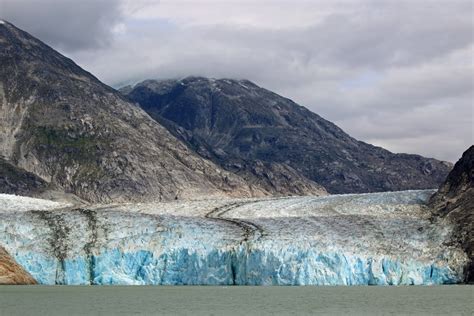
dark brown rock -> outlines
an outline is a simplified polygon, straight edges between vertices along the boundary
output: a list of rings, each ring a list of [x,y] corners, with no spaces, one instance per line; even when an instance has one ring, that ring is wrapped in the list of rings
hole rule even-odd
[[[464,152],[460,160],[455,164],[453,169],[449,174],[446,180],[439,189],[437,193],[432,196],[429,203],[434,210],[434,214],[437,220],[446,220],[453,223],[456,226],[453,234],[453,242],[460,244],[470,259],[466,267],[466,282],[470,283],[474,283],[474,146],[472,146]]]

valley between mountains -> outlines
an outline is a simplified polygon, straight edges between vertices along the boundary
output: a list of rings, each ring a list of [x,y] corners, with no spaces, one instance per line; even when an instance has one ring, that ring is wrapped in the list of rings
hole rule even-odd
[[[174,80],[149,80],[117,90],[106,85],[71,60],[7,21],[0,23],[0,284],[136,284],[295,285],[378,285],[445,284],[473,282],[473,177],[474,147],[470,147],[456,165],[411,154],[396,154],[353,138],[332,123],[296,103],[246,80],[189,77]]]
[[[132,202],[146,202],[207,197],[248,197],[306,195],[323,195],[329,193],[355,193],[438,188],[452,167],[450,163],[408,154],[396,154],[354,139],[330,122],[289,100],[245,80],[219,80],[195,77],[178,80],[156,81],[151,80],[117,91],[107,86],[72,61],[32,36],[9,23],[0,24],[0,144],[1,168],[0,183],[2,191],[24,195],[76,199],[91,203]]]

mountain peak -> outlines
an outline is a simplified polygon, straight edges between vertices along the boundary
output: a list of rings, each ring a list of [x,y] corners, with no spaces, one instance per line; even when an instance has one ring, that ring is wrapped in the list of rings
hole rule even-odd
[[[69,81],[79,81],[101,86],[103,88],[109,88],[103,84],[94,76],[77,65],[75,62],[59,53],[49,46],[22,30],[10,23],[5,22],[0,29],[0,56],[4,61],[17,64],[20,71],[24,68],[29,68],[28,76],[37,81],[45,80],[48,81],[57,80],[59,86],[65,78]]]
[[[162,89],[166,87],[177,85],[181,85],[193,87],[212,87],[217,88],[232,87],[230,86],[237,87],[246,89],[253,88],[260,88],[259,86],[249,80],[245,79],[218,78],[211,78],[200,76],[189,76],[179,79],[148,79],[138,83],[133,86],[127,86],[120,89],[119,90],[134,88],[144,87],[152,89]]]

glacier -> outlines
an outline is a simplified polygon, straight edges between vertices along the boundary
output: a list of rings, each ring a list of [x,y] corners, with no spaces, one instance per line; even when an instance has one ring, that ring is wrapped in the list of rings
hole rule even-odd
[[[41,284],[96,285],[357,285],[419,285],[461,283],[466,256],[462,250],[450,245],[449,238],[452,227],[431,222],[425,204],[433,190],[378,193],[275,198],[175,201],[166,203],[74,206],[42,200],[0,194],[0,244]]]

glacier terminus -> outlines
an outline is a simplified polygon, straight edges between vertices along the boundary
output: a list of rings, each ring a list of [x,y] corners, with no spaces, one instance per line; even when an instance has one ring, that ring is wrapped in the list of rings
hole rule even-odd
[[[425,203],[434,191],[429,190],[379,193],[294,197],[181,201],[157,203],[74,206],[50,201],[10,195],[0,194],[0,242],[16,261],[41,284],[93,285],[97,284],[152,285],[412,285],[447,284],[461,282],[463,275],[463,266],[467,259],[463,251],[448,243],[448,237],[452,229],[450,225],[431,221]]]

